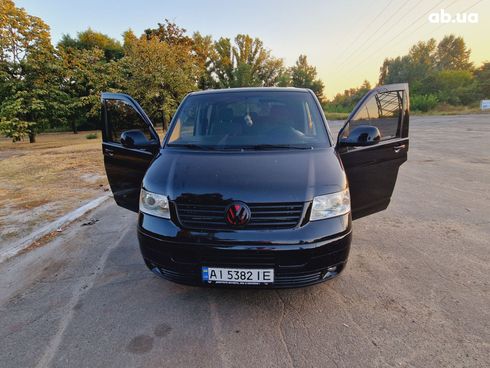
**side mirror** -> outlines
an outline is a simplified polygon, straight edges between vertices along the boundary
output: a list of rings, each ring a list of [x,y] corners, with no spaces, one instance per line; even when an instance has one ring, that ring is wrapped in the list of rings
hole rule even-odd
[[[149,148],[155,146],[155,142],[148,140],[144,133],[140,130],[129,130],[121,133],[120,140],[123,147],[130,148]]]
[[[373,145],[379,143],[381,139],[381,135],[379,129],[374,126],[366,125],[364,126],[359,126],[353,129],[347,137],[343,137],[339,139],[339,144],[343,146],[368,146]]]

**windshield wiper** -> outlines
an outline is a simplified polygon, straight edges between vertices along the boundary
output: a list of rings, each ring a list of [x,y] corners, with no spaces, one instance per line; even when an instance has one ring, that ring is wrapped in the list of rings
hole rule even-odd
[[[191,149],[202,150],[216,150],[216,148],[212,146],[202,145],[190,143],[186,143],[188,144],[169,144],[170,147],[182,147]]]
[[[279,149],[285,149],[306,150],[310,150],[314,148],[311,146],[286,145],[266,144],[257,144],[259,145],[243,146],[242,149],[263,150],[267,150],[272,149],[270,150]]]

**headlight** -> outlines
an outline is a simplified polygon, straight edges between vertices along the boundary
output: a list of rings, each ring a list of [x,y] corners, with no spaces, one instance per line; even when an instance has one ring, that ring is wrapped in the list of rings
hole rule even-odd
[[[314,197],[310,219],[312,221],[330,218],[346,214],[350,212],[350,196],[349,191],[350,190],[346,189],[340,192]]]
[[[170,219],[170,216],[168,198],[164,195],[149,192],[141,188],[140,197],[139,210],[144,213],[151,215],[157,216],[163,218]]]

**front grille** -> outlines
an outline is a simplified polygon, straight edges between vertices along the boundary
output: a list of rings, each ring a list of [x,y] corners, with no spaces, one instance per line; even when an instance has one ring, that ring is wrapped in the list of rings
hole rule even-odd
[[[295,227],[299,222],[303,213],[304,203],[300,202],[294,202],[290,203],[261,203],[247,204],[251,211],[251,217],[249,223],[240,229],[252,230],[255,229],[285,229]],[[219,205],[196,204],[182,203],[176,203],[177,214],[180,222],[184,227],[192,229],[230,229],[234,228],[225,221],[225,212],[227,208],[227,204]]]
[[[315,271],[311,271],[294,273],[276,273],[274,283],[269,285],[260,285],[259,288],[290,288],[311,285],[321,281],[330,279],[338,275],[339,272],[329,273],[325,270],[319,270]],[[175,282],[192,284],[197,285],[207,285],[202,283],[200,269],[201,268],[190,271],[172,270],[156,266],[151,270],[158,275],[164,278]],[[258,285],[218,285],[219,286],[244,287],[249,287],[256,288]]]

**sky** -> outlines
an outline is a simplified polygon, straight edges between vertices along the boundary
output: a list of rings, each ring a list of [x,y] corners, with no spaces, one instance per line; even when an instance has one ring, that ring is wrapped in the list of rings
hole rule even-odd
[[[52,39],[54,44],[66,33],[75,36],[77,32],[90,28],[120,40],[124,31],[130,28],[138,35],[145,29],[154,27],[166,18],[175,22],[190,33],[197,31],[215,38],[224,37],[232,38],[239,33],[244,33],[261,39],[274,56],[284,59],[286,65],[293,65],[300,54],[306,54],[310,63],[316,66],[319,76],[325,84],[325,95],[329,98],[346,89],[358,86],[366,79],[373,84],[377,83],[380,67],[385,57],[394,57],[406,54],[411,45],[420,40],[426,40],[432,37],[439,41],[446,33],[462,36],[472,51],[471,60],[477,65],[490,60],[490,0],[379,0],[375,1],[283,0],[172,0],[90,0],[78,1],[56,0],[14,0],[17,6],[25,8],[29,14],[39,16],[51,27]]]

